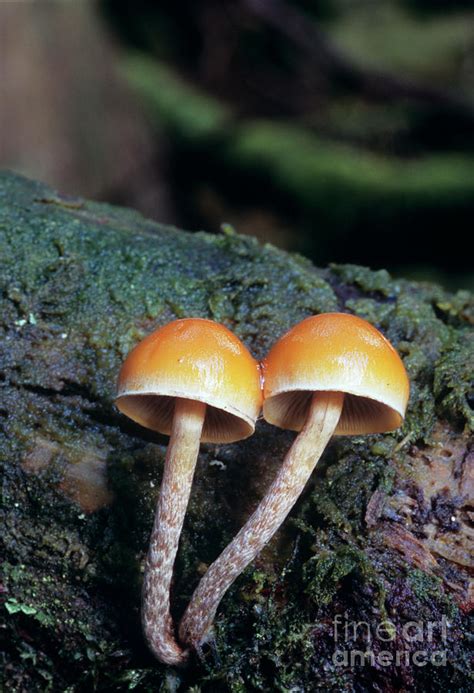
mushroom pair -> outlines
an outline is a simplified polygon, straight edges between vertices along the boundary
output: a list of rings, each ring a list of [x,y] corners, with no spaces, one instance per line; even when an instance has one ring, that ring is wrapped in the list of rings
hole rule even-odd
[[[332,435],[343,435],[377,433],[395,429],[402,423],[409,395],[409,383],[405,369],[395,349],[379,331],[364,320],[348,314],[330,313],[308,318],[294,327],[275,344],[262,364],[263,380],[263,414],[266,421],[283,428],[300,431],[267,493],[248,521],[208,570],[199,584],[182,619],[179,631],[180,639],[186,646],[198,648],[205,640],[222,597],[236,578],[256,556],[280,526],[298,498]],[[163,551],[154,534],[168,534],[168,527],[160,529],[160,523],[165,522],[166,512],[161,520],[160,507],[171,502],[166,476],[167,463],[151,545],[145,573],[144,604],[144,628],[152,649],[162,661],[184,661],[185,655],[172,636],[169,608],[169,589],[173,564],[182,523],[173,532],[172,550]],[[161,403],[150,405],[150,395],[125,390],[118,401],[119,408],[140,423],[153,423],[154,419],[136,416],[133,408],[124,408],[122,398],[144,395],[143,409],[161,409]],[[246,401],[254,406],[246,410],[239,405],[240,416],[246,411],[248,428],[241,437],[252,434],[259,406],[258,392],[253,384]],[[183,516],[188,498],[191,473],[184,505],[179,501]],[[164,574],[157,560],[168,557]],[[245,351],[248,364],[257,365]],[[165,643],[168,649],[155,646],[158,641]],[[227,441],[239,439],[233,434]],[[174,448],[173,430],[170,446]],[[202,437],[215,442],[216,437]],[[235,343],[246,349],[231,335]],[[241,378],[241,387],[247,386]]]

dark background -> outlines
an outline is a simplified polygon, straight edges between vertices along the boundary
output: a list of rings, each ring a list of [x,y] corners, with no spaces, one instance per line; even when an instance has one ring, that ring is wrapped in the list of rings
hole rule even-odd
[[[133,206],[155,219],[193,230],[217,231],[223,222],[284,248],[304,253],[317,263],[348,262],[388,268],[394,273],[440,281],[451,288],[474,287],[471,246],[474,205],[474,14],[472,0],[271,0],[153,2],[32,0],[0,3],[0,164],[52,184],[62,192]]]

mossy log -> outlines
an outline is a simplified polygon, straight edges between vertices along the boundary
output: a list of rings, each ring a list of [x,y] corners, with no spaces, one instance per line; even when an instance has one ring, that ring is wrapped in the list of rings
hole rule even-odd
[[[472,566],[472,480],[474,457],[468,446],[473,426],[473,301],[467,291],[451,295],[438,286],[391,279],[387,272],[352,266],[321,268],[225,227],[221,235],[191,234],[151,222],[132,211],[61,196],[41,184],[7,173],[0,176],[1,347],[0,362],[0,455],[3,463],[4,623],[7,691],[169,690],[218,691],[469,690],[467,616],[472,600],[467,577]],[[387,435],[333,439],[302,498],[263,554],[236,582],[219,609],[212,646],[186,668],[178,671],[154,662],[142,638],[139,619],[141,572],[164,460],[166,439],[129,422],[113,406],[118,367],[130,348],[152,329],[176,317],[201,316],[221,321],[235,331],[258,359],[290,325],[310,314],[335,310],[350,311],[371,321],[397,346],[412,380],[412,392],[405,428]],[[181,614],[202,572],[235,533],[261,497],[294,436],[259,421],[254,437],[229,446],[203,445],[176,567],[173,600],[176,615]],[[364,663],[342,661],[354,650],[371,652]],[[424,666],[412,659],[421,650]],[[338,640],[334,633],[335,618],[340,624]]]

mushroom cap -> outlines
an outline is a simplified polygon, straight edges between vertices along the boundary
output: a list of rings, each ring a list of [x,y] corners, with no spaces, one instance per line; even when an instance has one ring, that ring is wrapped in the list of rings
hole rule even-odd
[[[205,442],[221,443],[244,439],[253,433],[262,402],[259,365],[240,340],[224,326],[211,320],[196,318],[175,320],[155,331],[138,344],[130,353],[123,364],[119,374],[116,406],[127,416],[143,426],[167,435],[171,434],[175,397],[203,402],[207,405],[201,440]]]
[[[312,396],[315,392],[334,391],[345,393],[343,410],[335,433],[340,435],[378,433],[393,430],[402,424],[409,395],[409,381],[403,364],[397,352],[390,343],[376,328],[366,321],[353,315],[340,313],[327,313],[307,318],[291,329],[273,346],[263,364],[264,390],[263,414],[267,421],[280,427],[297,431],[301,430],[304,424]]]

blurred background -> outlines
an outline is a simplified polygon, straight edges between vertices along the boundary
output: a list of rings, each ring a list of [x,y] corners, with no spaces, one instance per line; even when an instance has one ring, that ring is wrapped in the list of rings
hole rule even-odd
[[[474,288],[472,253],[474,197],[474,0],[164,0],[6,0],[0,3],[0,165],[53,184],[60,192],[131,206],[156,219],[191,230],[218,231],[223,221],[283,248],[305,254],[317,264],[348,262],[388,268],[393,274],[439,281],[450,288]]]

